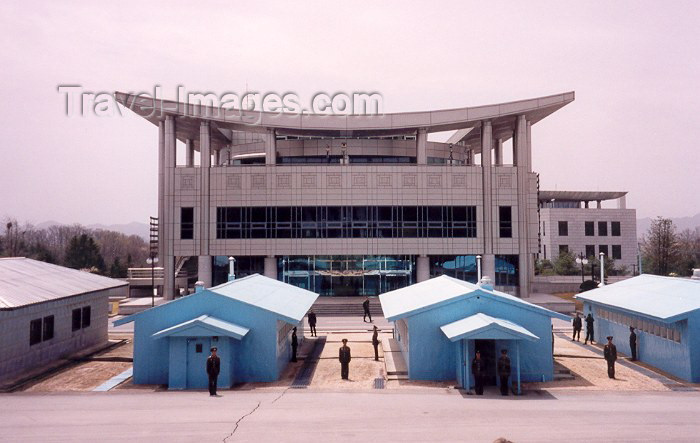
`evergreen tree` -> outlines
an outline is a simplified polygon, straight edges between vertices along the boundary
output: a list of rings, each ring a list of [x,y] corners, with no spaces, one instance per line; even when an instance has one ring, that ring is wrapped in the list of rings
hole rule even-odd
[[[105,269],[105,264],[99,248],[92,237],[86,234],[71,238],[65,256],[65,262],[66,266],[77,269],[89,269],[94,268],[100,273],[104,273]]]

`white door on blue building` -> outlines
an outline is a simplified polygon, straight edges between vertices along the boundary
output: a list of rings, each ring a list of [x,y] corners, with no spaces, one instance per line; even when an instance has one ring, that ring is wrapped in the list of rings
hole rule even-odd
[[[206,360],[210,354],[211,338],[207,337],[198,337],[194,338],[188,338],[187,343],[187,389],[208,388],[208,377],[206,371]]]

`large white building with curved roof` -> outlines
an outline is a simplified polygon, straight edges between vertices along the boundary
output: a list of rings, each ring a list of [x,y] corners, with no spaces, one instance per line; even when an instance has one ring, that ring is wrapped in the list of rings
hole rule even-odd
[[[116,93],[118,103],[158,126],[159,174],[159,255],[166,274],[164,285],[166,299],[174,294],[176,264],[197,256],[199,279],[209,286],[226,281],[228,255],[236,258],[236,275],[259,272],[323,295],[376,295],[442,274],[476,282],[478,254],[484,275],[490,275],[500,290],[527,297],[533,274],[535,254],[539,253],[538,176],[532,169],[531,126],[574,100],[573,91],[550,96],[491,105],[444,110],[376,115],[342,115],[292,114],[231,110]],[[431,132],[456,131],[446,143],[428,141]]]

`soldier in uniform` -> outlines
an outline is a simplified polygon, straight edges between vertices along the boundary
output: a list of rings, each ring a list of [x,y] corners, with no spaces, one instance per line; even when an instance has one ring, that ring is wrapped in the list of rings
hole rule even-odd
[[[363,314],[364,312],[363,318],[363,322],[366,322],[366,318],[369,317],[369,322],[373,322],[372,321],[370,310],[370,301],[368,297],[367,297],[363,303],[362,305],[363,307]]]
[[[608,343],[604,347],[604,357],[607,363],[608,370],[608,374],[609,378],[614,379],[615,377],[615,362],[617,358],[617,354],[616,347],[612,342],[613,338],[612,336],[607,336]]]
[[[586,318],[585,320],[586,324],[586,335],[585,339],[584,344],[587,344],[590,339],[591,344],[593,344],[594,338],[594,321],[595,321],[591,313],[589,313]]]
[[[211,354],[207,359],[206,364],[206,369],[208,376],[208,385],[210,396],[217,396],[217,381],[220,370],[220,359],[217,355],[217,347],[210,348]]]
[[[342,339],[343,346],[339,348],[339,360],[341,364],[341,377],[343,380],[347,380],[349,376],[349,363],[351,360],[351,349],[347,345],[347,339]]]
[[[296,335],[297,328],[295,326],[292,331],[291,342],[292,351],[292,355],[291,362],[297,362],[297,351],[298,343],[297,334]]]
[[[511,364],[510,359],[507,355],[507,350],[502,348],[501,352],[501,356],[497,363],[497,369],[500,380],[500,390],[502,395],[507,396],[508,394],[509,381],[509,377],[511,372]]]
[[[573,320],[573,334],[572,341],[576,340],[580,342],[580,335],[582,328],[582,320],[579,315],[577,311],[576,316]]]
[[[375,361],[379,361],[378,354],[378,347],[379,343],[378,334],[378,329],[376,325],[373,328],[372,344],[374,348],[375,360]]]
[[[477,349],[475,356],[473,360],[471,369],[474,376],[475,382],[475,391],[476,395],[483,395],[483,377],[485,369],[485,362],[481,358],[480,352]]]
[[[308,323],[310,328],[311,336],[317,337],[316,331],[316,327],[317,319],[316,315],[313,310],[310,310],[308,314]]]
[[[635,332],[635,328],[632,326],[630,326],[630,334],[629,341],[631,352],[631,360],[636,362],[637,358],[637,336]]]

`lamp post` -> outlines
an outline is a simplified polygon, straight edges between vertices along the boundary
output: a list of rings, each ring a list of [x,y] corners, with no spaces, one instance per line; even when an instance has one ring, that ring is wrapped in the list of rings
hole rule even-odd
[[[604,278],[604,259],[605,255],[604,251],[599,253],[600,259],[600,286],[604,286],[605,285]]]
[[[481,255],[477,255],[476,257],[477,263],[477,284],[481,279],[482,275],[481,274],[481,260],[482,256]]]
[[[580,265],[581,269],[582,283],[585,281],[584,274],[584,265],[588,264],[588,261],[586,257],[584,257],[581,251],[579,255],[576,259],[576,263]]]
[[[150,257],[146,259],[147,264],[151,265],[152,283],[152,307],[154,307],[155,291],[154,276],[154,272],[155,264],[159,261],[158,257],[154,254],[152,253]]]
[[[228,281],[232,281],[235,280],[235,259],[232,255],[228,258],[229,262],[229,268]]]

